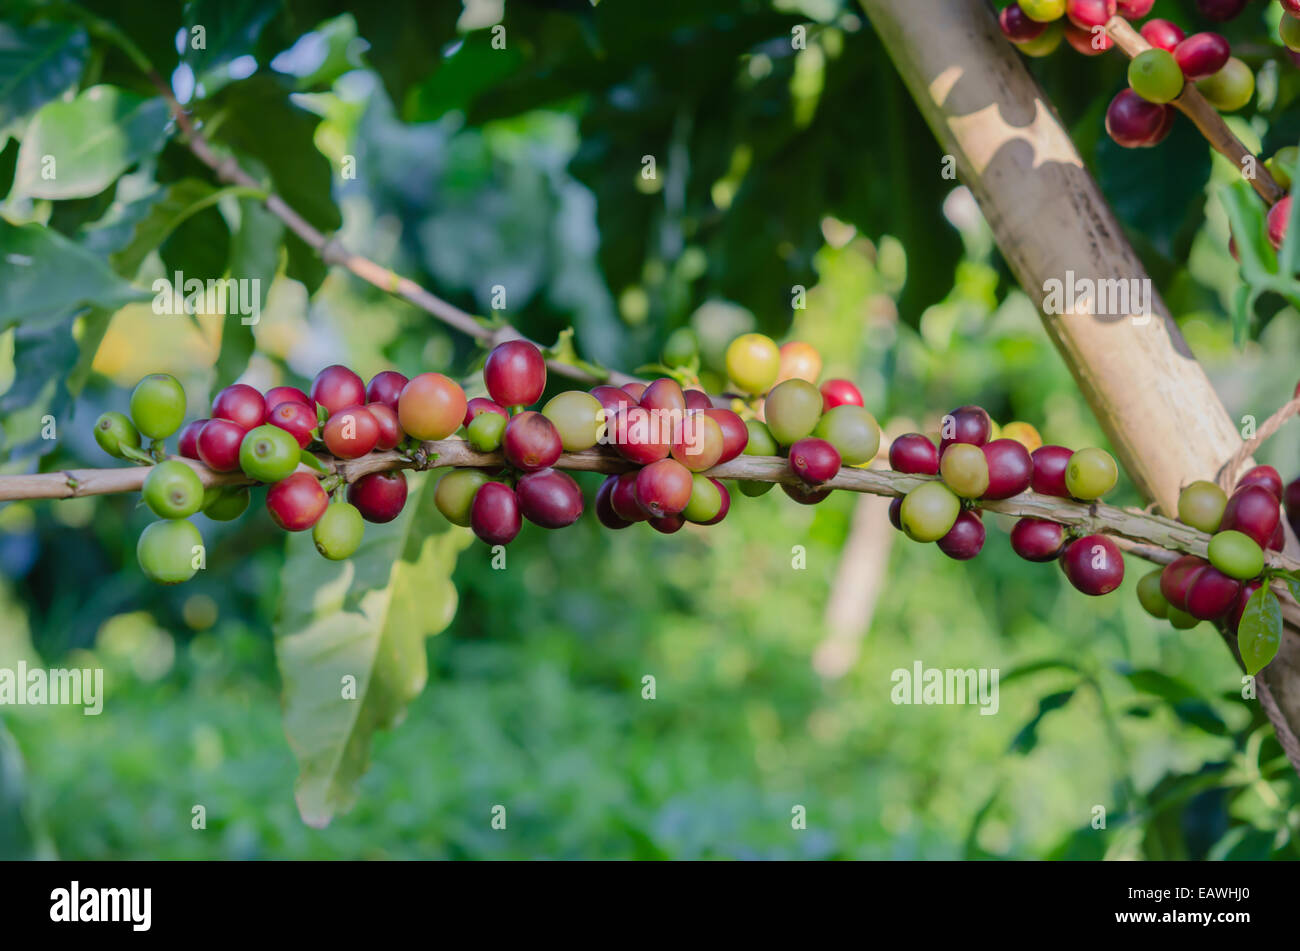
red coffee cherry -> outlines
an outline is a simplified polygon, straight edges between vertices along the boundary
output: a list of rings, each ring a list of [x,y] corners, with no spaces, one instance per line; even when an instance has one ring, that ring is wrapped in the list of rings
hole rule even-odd
[[[357,508],[365,519],[373,523],[384,523],[392,521],[399,515],[406,501],[408,489],[405,474],[399,470],[366,474],[348,486],[347,501]]]
[[[606,412],[606,421],[610,421],[619,410],[636,402],[625,389],[606,385],[600,385],[593,388],[588,392],[599,401]]]
[[[941,430],[940,456],[952,443],[963,443],[982,447],[988,440],[991,430],[991,421],[986,411],[979,406],[962,406],[953,410],[943,418]]]
[[[1239,477],[1236,484],[1236,489],[1240,489],[1250,485],[1259,485],[1267,489],[1281,502],[1283,498],[1283,482],[1279,473],[1274,467],[1267,465],[1259,465],[1248,470]]]
[[[748,443],[749,431],[741,417],[730,409],[714,408],[703,409],[704,414],[718,424],[723,436],[723,451],[717,463],[725,463],[741,455]]]
[[[1030,19],[1024,12],[1018,2],[1013,2],[999,13],[999,25],[1005,37],[1013,43],[1023,43],[1038,38],[1047,29],[1049,24]]]
[[[613,489],[619,480],[619,475],[610,475],[603,481],[596,494],[594,507],[597,518],[606,528],[616,530],[629,527],[632,523],[620,517],[613,508],[611,498]]]
[[[267,413],[266,422],[288,432],[295,437],[300,448],[306,448],[311,441],[313,432],[318,424],[316,412],[304,403],[286,400]]]
[[[506,407],[531,405],[539,399],[546,385],[546,365],[541,351],[532,343],[521,340],[510,340],[495,347],[486,360],[483,371],[483,378],[492,399],[500,405]]]
[[[610,491],[610,502],[612,510],[622,519],[630,523],[634,522],[645,521],[648,517],[637,501],[635,489],[638,470],[620,474]]]
[[[475,496],[471,508],[471,527],[477,537],[490,545],[507,545],[519,534],[522,523],[515,492],[500,482],[489,482],[480,487]]]
[[[823,414],[838,405],[850,404],[864,407],[864,399],[858,388],[850,381],[842,379],[832,379],[824,382],[820,385],[819,390],[823,398]]]
[[[1193,573],[1188,582],[1186,595],[1187,613],[1200,620],[1214,620],[1226,614],[1235,604],[1241,588],[1241,582],[1226,575],[1210,564]]]
[[[1197,0],[1197,6],[1201,13],[1209,19],[1220,22],[1231,20],[1240,14],[1247,4],[1247,0]]]
[[[332,414],[322,429],[322,439],[329,451],[340,459],[354,459],[366,454],[375,448],[380,434],[378,423],[364,406],[354,405],[342,409]]]
[[[710,482],[718,489],[721,499],[721,505],[717,514],[713,518],[698,524],[706,526],[714,525],[723,521],[729,512],[730,506],[730,493],[723,483],[717,479],[708,476]]]
[[[1028,451],[1019,441],[1011,439],[999,439],[986,443],[982,448],[988,465],[989,485],[982,498],[993,500],[1007,499],[1026,491],[1030,486],[1035,466]]]
[[[984,544],[986,535],[982,520],[971,510],[961,512],[953,526],[945,536],[938,540],[937,545],[943,553],[952,559],[962,561],[971,559],[980,553]]]
[[[315,414],[315,406],[306,393],[296,387],[288,386],[276,386],[268,390],[263,398],[267,412],[263,422],[270,422],[269,417],[276,407],[285,402],[297,402],[307,406]]]
[[[363,404],[365,400],[365,387],[362,380],[355,372],[341,365],[331,365],[321,370],[312,382],[310,396],[313,401],[325,407],[328,412],[332,413],[349,406]]]
[[[817,488],[799,484],[782,483],[781,488],[784,493],[795,502],[804,505],[813,505],[818,504],[830,496],[833,490],[826,488]]]
[[[262,424],[267,410],[262,394],[253,387],[245,384],[233,384],[220,391],[212,402],[211,417],[229,420],[237,424],[246,431]]]
[[[1172,110],[1169,106],[1150,102],[1137,95],[1132,89],[1126,87],[1115,96],[1107,110],[1105,124],[1107,132],[1116,143],[1125,148],[1138,148],[1149,147],[1163,137],[1166,121],[1172,117]]]
[[[1154,47],[1166,50],[1172,53],[1176,46],[1185,39],[1185,33],[1180,27],[1170,21],[1163,19],[1153,19],[1148,21],[1141,27],[1140,32],[1143,38]]]
[[[396,413],[401,393],[403,389],[409,381],[407,377],[399,372],[391,370],[385,370],[375,375],[367,385],[365,392],[365,404],[381,403],[387,406]]]
[[[903,497],[899,496],[891,499],[888,510],[888,516],[891,523],[896,530],[903,531],[901,519],[901,510]]]
[[[687,409],[708,410],[713,408],[713,403],[709,396],[701,390],[690,388],[683,391],[684,396]]]
[[[1075,51],[1087,56],[1097,56],[1111,49],[1114,45],[1113,39],[1103,31],[1090,28],[1082,28],[1067,20],[1064,24],[1064,36],[1066,40]]]
[[[834,446],[825,440],[813,437],[809,437],[795,442],[789,449],[789,459],[791,467],[803,482],[811,486],[819,486],[834,477],[841,467],[841,456]]]
[[[1067,577],[1076,589],[1089,596],[1099,596],[1117,589],[1124,578],[1124,561],[1118,548],[1111,539],[1103,535],[1090,535],[1076,540],[1067,547],[1061,559],[1063,569]]]
[[[438,440],[447,438],[459,428],[467,411],[468,404],[462,389],[456,382],[442,374],[429,372],[417,375],[405,385],[399,398],[397,412],[402,430],[418,440]]]
[[[239,457],[239,449],[246,431],[236,423],[223,419],[212,419],[207,422],[199,432],[196,442],[196,448],[201,461],[216,472],[234,472],[240,468]]]
[[[667,378],[662,378],[654,381],[646,387],[639,401],[640,405],[648,409],[663,412],[676,412],[679,419],[686,409],[686,400],[681,388],[674,380]]]
[[[661,459],[641,469],[637,474],[635,484],[636,501],[651,519],[680,514],[689,502],[693,487],[693,481],[691,471],[673,459]]]
[[[1175,59],[1187,80],[1194,81],[1208,77],[1218,72],[1227,63],[1231,53],[1231,48],[1226,38],[1216,33],[1204,32],[1191,35],[1178,44],[1173,51]]]
[[[1235,491],[1229,499],[1219,526],[1219,531],[1235,530],[1245,534],[1254,540],[1262,547],[1267,547],[1278,526],[1281,516],[1278,498],[1269,489],[1259,485],[1248,485]]]
[[[1066,9],[1066,15],[1071,23],[1083,30],[1089,31],[1096,26],[1104,26],[1110,18],[1116,14],[1117,8],[1117,0],[1067,0]]]
[[[1073,451],[1065,447],[1054,445],[1047,445],[1035,450],[1031,455],[1034,468],[1031,485],[1036,493],[1065,498],[1071,497],[1065,483],[1065,474]]]
[[[382,402],[374,402],[366,405],[365,409],[374,419],[378,427],[379,435],[375,447],[378,451],[386,451],[394,449],[404,438],[396,411],[387,404]]]
[[[670,456],[694,472],[703,472],[717,464],[721,457],[725,446],[723,433],[718,423],[700,410],[688,411],[688,418],[683,419],[676,439],[670,449]]]
[[[1172,605],[1182,611],[1187,612],[1187,594],[1194,575],[1209,564],[1206,560],[1192,555],[1185,555],[1166,566],[1161,572],[1160,589],[1166,600]]]
[[[564,472],[552,469],[544,469],[522,476],[517,482],[515,492],[519,510],[523,516],[539,526],[550,529],[562,528],[572,524],[583,514],[584,500],[580,489],[574,479]]]
[[[551,467],[558,460],[563,448],[559,433],[548,418],[536,411],[525,411],[511,418],[506,427],[502,442],[502,450],[507,461],[513,466],[526,472],[535,471]]]
[[[178,452],[180,456],[195,460],[200,460],[198,453],[197,441],[199,433],[203,427],[209,420],[205,418],[192,421],[184,426],[180,432],[178,439]]]
[[[620,410],[609,424],[609,438],[617,452],[626,459],[639,465],[646,465],[667,457],[670,451],[671,427],[665,427],[644,407],[633,405]]]
[[[939,451],[927,436],[917,433],[909,433],[900,436],[892,442],[889,452],[889,460],[891,468],[900,473],[913,474],[938,475],[940,463]]]
[[[663,534],[671,534],[675,533],[683,528],[686,520],[680,515],[670,515],[661,517],[648,519],[648,524],[657,531]]]
[[[282,529],[293,532],[311,529],[324,513],[330,499],[317,480],[311,473],[297,472],[272,485],[267,491],[266,504],[272,520]]]
[[[1137,19],[1146,16],[1151,10],[1154,5],[1155,0],[1118,0],[1117,13],[1129,19]]]
[[[1053,560],[1059,556],[1065,544],[1065,534],[1063,526],[1050,521],[1031,518],[1021,518],[1013,528],[1010,537],[1012,548],[1020,557],[1032,562],[1047,562]]]
[[[1247,602],[1262,585],[1262,580],[1253,580],[1243,584],[1240,591],[1236,602],[1228,615],[1228,625],[1232,633],[1236,634]]]
[[[621,387],[625,393],[631,396],[634,400],[639,401],[646,389],[646,384],[639,382],[629,382]]]
[[[1300,479],[1296,479],[1286,486],[1283,497],[1287,518],[1296,534],[1300,536],[1300,497]]]
[[[462,424],[467,427],[479,415],[486,412],[492,413],[500,416],[508,421],[510,417],[506,409],[490,399],[483,397],[476,397],[468,400]]]
[[[1286,236],[1291,204],[1291,196],[1288,195],[1272,206],[1267,215],[1267,231],[1268,239],[1275,250],[1281,248]]]

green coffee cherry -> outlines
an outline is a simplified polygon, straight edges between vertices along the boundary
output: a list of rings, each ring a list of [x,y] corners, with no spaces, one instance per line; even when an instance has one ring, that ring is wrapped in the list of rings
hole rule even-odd
[[[158,373],[149,375],[140,380],[132,391],[129,403],[131,417],[140,433],[152,439],[164,439],[176,432],[183,422],[186,406],[185,392],[179,381],[169,374]]]
[[[1159,568],[1143,576],[1139,581],[1137,587],[1137,596],[1143,608],[1154,617],[1164,619],[1168,617],[1171,606],[1161,591],[1160,582],[1162,572]]]
[[[248,508],[250,501],[250,494],[247,487],[237,486],[212,487],[205,492],[202,510],[203,514],[214,521],[231,521],[239,517]]]
[[[119,412],[109,411],[102,414],[97,420],[94,427],[94,438],[102,450],[116,458],[126,458],[123,448],[139,449],[141,445],[140,434],[127,416]]]
[[[365,522],[359,510],[354,506],[344,501],[329,505],[312,530],[313,540],[319,553],[329,560],[343,560],[350,557],[359,547],[364,534]]]
[[[1181,491],[1178,502],[1178,518],[1184,523],[1206,533],[1213,533],[1218,530],[1227,502],[1227,496],[1221,488],[1214,483],[1202,480],[1191,483]]]
[[[141,534],[137,544],[137,557],[142,571],[150,580],[164,584],[178,584],[189,580],[196,573],[195,556],[202,547],[202,539],[196,527],[188,520],[164,520],[149,524]]]
[[[1216,533],[1208,545],[1208,556],[1212,565],[1229,577],[1239,580],[1249,580],[1259,576],[1263,571],[1265,562],[1262,548],[1253,539],[1241,532],[1233,530]]]
[[[146,503],[155,514],[164,519],[182,519],[199,511],[204,499],[204,489],[196,472],[186,464],[177,460],[166,460],[151,468],[143,484],[143,497]]]
[[[499,449],[508,420],[497,413],[487,412],[478,415],[472,420],[466,430],[467,440],[476,451],[486,453],[493,452]]]

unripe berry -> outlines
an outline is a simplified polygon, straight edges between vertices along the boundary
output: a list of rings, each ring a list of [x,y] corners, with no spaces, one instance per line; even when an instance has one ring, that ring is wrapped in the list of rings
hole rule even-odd
[[[1100,596],[1115,590],[1122,582],[1124,575],[1124,561],[1118,548],[1111,539],[1103,535],[1090,535],[1076,540],[1068,546],[1062,556],[1061,563],[1067,577],[1076,589],[1087,595]]]
[[[739,336],[728,345],[725,356],[725,366],[728,377],[744,392],[752,394],[764,394],[776,382],[780,368],[780,354],[776,343],[764,334],[750,333]]]
[[[484,412],[469,423],[466,434],[467,441],[476,451],[487,453],[496,451],[500,447],[508,421],[507,417],[497,415],[490,412]]]
[[[330,414],[348,406],[365,403],[365,387],[363,381],[355,372],[341,365],[331,365],[321,370],[311,384],[310,397],[316,403],[324,406]]]
[[[348,502],[330,504],[313,528],[313,540],[318,553],[330,560],[343,560],[349,558],[359,547],[364,535],[364,521],[358,509]]]
[[[314,475],[304,472],[293,474],[271,486],[267,491],[266,504],[272,520],[282,529],[293,532],[311,529],[323,514],[330,500]]]
[[[1012,439],[1024,446],[1028,453],[1032,453],[1043,445],[1043,440],[1035,427],[1028,423],[1020,421],[1013,421],[1002,427],[1001,438]]]
[[[102,414],[95,423],[94,434],[97,443],[106,453],[116,458],[125,458],[123,447],[139,449],[141,444],[140,435],[129,419],[122,413],[110,411]],[[185,455],[186,434],[195,424],[191,422],[181,436],[181,454]]]
[[[579,390],[570,390],[558,394],[546,403],[541,413],[552,422],[560,436],[563,449],[570,452],[582,451],[594,447],[603,433],[605,426],[604,408],[598,399],[590,394]]]
[[[1282,17],[1279,26],[1279,34],[1282,42],[1291,52],[1300,52],[1300,20],[1294,15]]]
[[[780,359],[779,370],[776,382],[797,378],[815,385],[822,369],[822,358],[814,347],[802,341],[792,341],[781,345],[779,351]]]
[[[1155,618],[1166,619],[1170,605],[1160,590],[1161,571],[1156,569],[1143,576],[1137,584],[1137,595],[1140,603],[1144,610]]]
[[[520,340],[512,340],[500,344],[491,351],[484,365],[483,374],[484,381],[493,400],[503,407],[526,406],[533,404],[540,398],[545,388],[547,371],[544,358],[540,350],[531,342]]]
[[[347,501],[357,507],[364,519],[373,523],[387,523],[396,518],[401,512],[407,497],[408,489],[405,474],[399,470],[369,473],[350,484],[347,491]]]
[[[1195,83],[1197,88],[1210,105],[1223,112],[1230,112],[1241,108],[1248,104],[1253,95],[1255,86],[1254,74],[1248,65],[1236,57],[1230,57],[1225,65],[1216,73]]]
[[[196,549],[202,549],[202,539],[196,527],[188,520],[164,520],[149,524],[140,535],[137,545],[137,558],[143,573],[152,581],[164,584],[176,584],[190,580],[196,572],[195,559]]]
[[[182,519],[199,511],[204,498],[204,489],[196,472],[186,464],[177,460],[165,460],[151,468],[143,484],[143,498],[150,509],[162,519]]]
[[[1162,49],[1152,48],[1139,53],[1130,63],[1128,71],[1129,86],[1140,96],[1153,103],[1169,103],[1181,94],[1184,84],[1184,76],[1173,54]]]
[[[1066,10],[1066,0],[1019,0],[1021,8],[1029,18],[1039,22],[1047,23],[1058,19],[1064,15]]]
[[[149,375],[141,379],[132,391],[129,402],[131,419],[139,433],[152,439],[165,439],[179,429],[184,419],[186,403],[185,393],[179,381],[169,374],[158,373]]]
[[[910,491],[904,498],[900,510],[900,519],[904,532],[914,540],[924,542],[937,541],[950,531],[961,510],[959,498],[941,482],[928,482]]]
[[[981,447],[956,442],[943,451],[940,463],[940,474],[944,484],[958,496],[969,499],[979,498],[988,490],[990,480],[988,464]]]
[[[448,437],[461,425],[467,410],[467,401],[461,387],[442,373],[423,373],[413,378],[404,386],[398,401],[398,414],[400,427],[406,433],[418,440],[440,440]]]
[[[471,509],[474,497],[479,488],[491,480],[487,474],[477,469],[460,468],[450,470],[440,478],[435,489],[434,501],[441,514],[456,526],[469,527],[471,523]]]
[[[1178,518],[1183,522],[1203,532],[1212,533],[1219,529],[1227,502],[1227,496],[1217,484],[1203,480],[1194,482],[1181,491],[1178,502]]]
[[[1233,530],[1225,530],[1214,535],[1208,546],[1208,556],[1212,565],[1229,577],[1241,580],[1247,580],[1260,576],[1265,566],[1263,547],[1244,533]]]
[[[792,379],[776,385],[768,395],[764,403],[764,416],[769,430],[780,445],[787,446],[811,434],[821,418],[823,401],[821,393],[812,384],[800,379]]]
[[[267,483],[275,483],[287,477],[297,469],[301,456],[301,450],[295,437],[279,427],[267,424],[259,426],[247,433],[241,441],[239,457],[240,467],[246,476],[254,480]]]
[[[1073,453],[1067,465],[1065,473],[1065,487],[1073,498],[1088,501],[1098,499],[1114,488],[1118,478],[1118,468],[1114,459],[1107,451],[1097,448],[1084,448]]]
[[[215,521],[231,521],[239,517],[249,507],[251,495],[248,488],[241,486],[226,486],[205,491],[201,512],[208,518]]]
[[[813,428],[813,436],[828,442],[838,451],[845,465],[855,466],[870,462],[878,454],[880,442],[880,429],[874,417],[864,408],[854,405],[840,405],[824,413]]]

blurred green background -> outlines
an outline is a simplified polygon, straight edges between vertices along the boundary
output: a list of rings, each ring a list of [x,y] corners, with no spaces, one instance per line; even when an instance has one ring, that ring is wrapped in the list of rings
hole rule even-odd
[[[1055,568],[1017,560],[996,517],[982,557],[960,565],[891,532],[879,501],[840,495],[807,509],[776,493],[735,503],[722,525],[672,535],[599,529],[591,515],[560,533],[526,526],[500,571],[477,541],[455,559],[455,620],[428,643],[429,681],[396,729],[377,733],[356,806],[320,830],[302,823],[292,796],[297,766],[284,734],[273,630],[285,607],[310,600],[259,500],[234,524],[196,518],[209,549],[209,569],[177,589],[147,584],[135,564],[134,542],[149,517],[132,496],[0,507],[0,665],[103,666],[108,692],[101,717],[66,708],[7,708],[0,715],[0,858],[1297,858],[1300,786],[1213,628],[1177,632],[1143,614],[1131,590],[1146,567],[1133,559],[1119,594],[1087,600]],[[669,332],[688,323],[714,348],[747,327],[816,345],[830,375],[854,378],[888,433],[932,428],[949,407],[980,402],[1001,422],[1028,420],[1052,443],[1105,445],[1029,301],[1010,279],[968,191],[940,175],[940,155],[859,10],[838,0],[660,2],[649,20],[640,4],[400,3],[381,15],[338,3],[250,2],[238,6],[233,52],[195,64],[171,52],[172,85],[243,159],[284,187],[328,166],[343,241],[470,310],[487,314],[496,285],[508,292],[504,317],[543,343],[571,325],[584,357],[629,370],[653,360]],[[365,377],[387,367],[472,378],[481,353],[419,311],[317,264],[290,243],[246,349],[228,317],[155,317],[147,303],[119,309],[81,356],[91,368],[80,391],[68,383],[77,351],[34,385],[23,385],[24,362],[43,352],[16,327],[0,334],[0,394],[7,472],[102,464],[89,428],[143,373],[165,369],[185,382],[195,417],[229,380],[304,385],[322,365],[345,361]],[[1217,191],[1233,178],[1185,122],[1162,150],[1118,154],[1101,131],[1101,116],[1124,71],[1115,57],[1087,62],[1066,49],[1035,66],[1233,416],[1265,418],[1292,393],[1300,338],[1297,314],[1275,301],[1239,348],[1227,315],[1237,281]],[[174,138],[95,198],[50,202],[11,192],[0,210],[13,223],[36,221],[102,254],[120,249],[151,189],[209,175]],[[233,274],[241,212],[227,200],[191,218],[129,275],[141,287],[172,269]],[[891,673],[914,664],[1001,671],[1000,707],[894,705]],[[1295,141],[1294,68],[1261,41],[1259,107],[1233,123],[1258,144]],[[179,24],[217,16],[208,4],[87,4],[160,60]],[[87,55],[78,81],[149,91],[112,47]],[[13,30],[83,22],[40,3],[18,3]],[[1300,438],[1284,431],[1258,455],[1294,478]],[[13,177],[21,122],[0,156],[0,189]],[[31,441],[52,407],[62,427],[56,447]],[[1247,15],[1232,28],[1264,39],[1270,23]],[[1192,6],[1162,2],[1160,11],[1193,26]],[[495,805],[507,808],[507,829],[490,826]],[[793,287],[808,288],[806,308],[792,309]],[[206,809],[206,829],[190,828],[194,806]],[[807,809],[807,829],[792,829],[794,807]],[[1116,501],[1142,504],[1126,483]],[[85,315],[66,334],[84,340]]]

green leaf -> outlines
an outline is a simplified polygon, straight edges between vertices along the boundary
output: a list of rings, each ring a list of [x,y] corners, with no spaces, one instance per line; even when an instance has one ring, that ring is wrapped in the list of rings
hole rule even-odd
[[[192,216],[206,209],[214,207],[223,196],[229,194],[242,194],[244,190],[234,186],[218,190],[208,183],[195,179],[183,179],[169,186],[163,198],[150,205],[145,215],[136,224],[129,244],[109,258],[116,271],[127,277],[134,277],[148,254],[161,246],[174,231]]]
[[[278,11],[280,4],[275,0],[191,0],[185,7],[185,46],[181,55],[182,61],[189,65],[197,79],[237,58],[252,53],[263,29]],[[202,27],[203,48],[195,49],[196,36],[195,27]]]
[[[426,475],[400,517],[387,525],[370,525],[359,552],[348,562],[332,563],[320,558],[306,532],[290,537],[275,646],[284,688],[283,705],[286,734],[300,766],[296,795],[299,811],[307,824],[320,828],[355,802],[357,782],[368,766],[371,739],[376,730],[391,727],[403,717],[407,704],[423,690],[428,676],[424,639],[443,630],[454,615],[457,595],[450,579],[458,553],[470,542],[469,532],[448,525],[433,505],[433,475]],[[345,684],[351,682],[354,699],[345,699]]]
[[[1124,675],[1135,689],[1161,698],[1171,705],[1191,699],[1197,699],[1199,695],[1191,686],[1183,682],[1154,669],[1139,669],[1125,672]]]
[[[85,65],[88,49],[87,33],[81,27],[72,25],[35,26],[20,28],[0,22],[0,141],[4,139],[5,130],[75,84],[80,76]]]
[[[1283,625],[1280,601],[1268,586],[1264,584],[1248,600],[1242,615],[1238,630],[1238,648],[1248,674],[1255,675],[1271,662],[1280,647]]]
[[[37,112],[25,134],[19,151],[13,193],[36,198],[61,199],[88,197],[103,191],[128,167],[159,150],[165,141],[170,112],[161,98],[146,98],[106,84],[88,88],[73,100],[49,102]]]
[[[239,225],[232,238],[230,257],[230,275],[234,280],[258,281],[258,308],[256,314],[230,318],[224,323],[214,388],[219,389],[233,382],[245,371],[254,348],[254,331],[278,269],[284,230],[283,224],[258,201],[246,199],[239,202]]]

